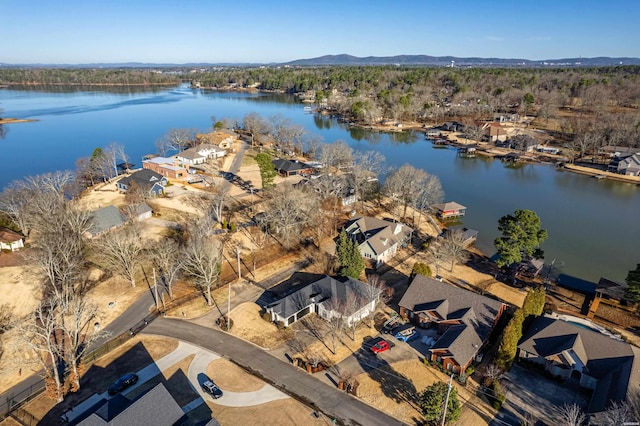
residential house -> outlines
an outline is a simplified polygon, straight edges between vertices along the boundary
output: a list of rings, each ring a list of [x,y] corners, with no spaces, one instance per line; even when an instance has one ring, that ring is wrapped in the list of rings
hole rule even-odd
[[[140,425],[169,426],[183,423],[187,417],[180,406],[161,382],[154,387],[131,401],[121,394],[108,399],[105,397],[101,399],[77,419],[64,419],[78,426],[105,426],[128,425]]]
[[[122,226],[127,222],[127,218],[121,212],[118,208],[112,205],[111,205],[97,209],[92,212],[90,218],[91,225],[88,231],[88,237],[93,238],[118,227]]]
[[[522,152],[531,152],[535,150],[538,145],[537,141],[531,136],[523,134],[519,134],[509,138],[507,142],[512,150],[513,149],[518,150]]]
[[[632,383],[637,381],[631,379],[634,372],[638,370],[637,361],[634,352],[629,344],[612,338],[597,331],[566,321],[546,316],[535,318],[525,332],[518,346],[518,358],[540,365],[553,376],[574,382],[585,388],[593,391],[587,413],[595,413],[605,410],[611,403],[620,403],[624,401]]]
[[[285,326],[289,326],[309,313],[315,313],[329,322],[334,318],[341,318],[349,326],[365,318],[374,310],[379,297],[379,292],[366,283],[350,278],[334,278],[327,275],[318,280],[304,285],[265,307],[265,311],[271,315],[271,320],[275,322],[282,322]]]
[[[116,186],[121,192],[126,192],[133,187],[137,188],[152,196],[159,196],[163,194],[164,188],[168,183],[168,179],[155,171],[148,169],[144,169],[135,172],[128,176],[122,178],[116,182]]]
[[[188,166],[192,166],[205,163],[208,157],[208,156],[201,153],[199,151],[197,148],[189,148],[175,155],[175,157],[180,163]]]
[[[490,141],[493,142],[499,141],[503,142],[507,140],[508,136],[508,132],[506,128],[502,126],[499,122],[489,122],[484,124],[482,127],[487,133]]]
[[[399,303],[401,316],[424,328],[437,328],[438,337],[426,355],[431,361],[440,362],[446,370],[459,374],[466,370],[487,340],[493,328],[506,308],[506,304],[464,289],[418,274],[412,282]]]
[[[226,155],[225,149],[215,145],[206,143],[202,143],[193,148],[198,151],[199,154],[204,155],[208,158],[215,159],[223,157]]]
[[[640,176],[640,153],[636,153],[623,159],[618,163],[617,170],[618,173],[628,176]]]
[[[282,176],[287,177],[297,175],[312,175],[314,168],[304,163],[297,160],[277,159],[273,159],[272,162],[276,171]]]
[[[184,178],[188,173],[188,164],[182,163],[176,158],[157,157],[154,157],[143,160],[143,169],[151,170],[167,178],[175,179]]]
[[[410,240],[413,229],[402,223],[396,223],[371,217],[362,216],[354,219],[348,222],[344,228],[347,235],[358,243],[362,256],[375,262],[375,266],[378,267],[393,257],[401,247],[407,244]]]
[[[436,216],[439,218],[444,220],[457,218],[464,217],[466,213],[466,207],[461,205],[456,202],[450,201],[452,202],[438,203],[433,206],[436,211]]]
[[[24,237],[20,234],[9,229],[4,227],[0,227],[0,250],[7,250],[14,251],[24,247]]]
[[[221,130],[203,134],[196,134],[195,138],[197,142],[215,145],[224,150],[231,148],[235,139],[237,139],[235,132]]]
[[[151,218],[153,213],[152,209],[147,203],[143,202],[141,203],[126,207],[124,210],[126,216],[132,220],[141,221]]]

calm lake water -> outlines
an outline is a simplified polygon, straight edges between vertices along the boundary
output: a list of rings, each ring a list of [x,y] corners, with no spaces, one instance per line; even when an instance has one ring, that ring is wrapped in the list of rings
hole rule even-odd
[[[378,150],[386,156],[388,165],[397,167],[407,162],[440,177],[448,200],[454,200],[468,207],[465,225],[479,231],[478,247],[489,255],[494,252],[492,241],[497,235],[497,219],[517,209],[531,209],[538,213],[550,237],[543,245],[547,262],[554,260],[557,271],[593,281],[603,276],[623,281],[628,271],[640,262],[640,227],[638,219],[640,210],[640,188],[630,184],[602,181],[540,165],[526,165],[512,169],[499,161],[480,157],[473,159],[459,158],[453,149],[435,149],[419,133],[385,134],[348,128],[335,120],[306,113],[293,96],[202,92],[182,87],[136,92],[71,91],[47,92],[31,90],[0,90],[0,106],[8,117],[37,119],[37,122],[5,125],[6,135],[0,142],[0,189],[11,181],[30,175],[61,169],[72,169],[77,158],[90,155],[95,147],[117,142],[124,145],[133,162],[139,165],[141,156],[155,151],[154,143],[170,128],[191,128],[203,131],[211,126],[210,116],[231,117],[241,122],[245,114],[255,112],[267,118],[279,114],[321,136],[327,142],[344,139],[356,150]]]

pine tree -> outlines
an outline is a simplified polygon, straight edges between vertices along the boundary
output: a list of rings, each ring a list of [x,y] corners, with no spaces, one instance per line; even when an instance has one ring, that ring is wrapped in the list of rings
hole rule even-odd
[[[509,370],[517,354],[517,346],[519,341],[522,336],[522,325],[524,321],[524,314],[522,309],[518,309],[515,313],[513,317],[504,329],[496,357],[495,364],[500,368],[504,370]]]
[[[364,261],[360,252],[357,242],[350,239],[347,235],[345,230],[343,229],[340,234],[336,246],[336,251],[339,267],[339,274],[342,276],[358,279],[364,270]]]
[[[525,299],[522,307],[524,318],[525,318],[531,315],[536,316],[540,316],[543,312],[546,299],[546,293],[543,287],[538,288],[529,290]]]
[[[628,286],[625,292],[625,297],[630,300],[634,302],[640,302],[640,264],[637,264],[636,270],[631,270],[629,271],[625,281]]]
[[[426,421],[429,423],[435,423],[439,424],[442,419],[445,400],[448,389],[448,384],[438,381],[427,387],[421,394],[419,404]],[[449,394],[445,423],[454,422],[460,418],[461,406],[457,394],[457,389],[453,386]]]

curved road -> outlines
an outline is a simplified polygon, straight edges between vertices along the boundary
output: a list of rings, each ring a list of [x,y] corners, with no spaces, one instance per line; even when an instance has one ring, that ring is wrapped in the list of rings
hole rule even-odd
[[[143,333],[171,337],[195,344],[227,357],[270,383],[275,387],[313,407],[330,417],[336,418],[339,423],[347,425],[376,425],[385,426],[402,425],[402,422],[383,413],[355,398],[335,388],[316,379],[300,369],[293,366],[270,355],[258,347],[239,338],[220,331],[175,319],[158,318],[146,327]]]

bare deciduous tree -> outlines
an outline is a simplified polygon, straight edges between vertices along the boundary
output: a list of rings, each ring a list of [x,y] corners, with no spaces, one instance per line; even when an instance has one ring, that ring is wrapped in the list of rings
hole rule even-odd
[[[244,116],[243,122],[243,126],[244,130],[250,133],[251,137],[251,144],[253,148],[255,142],[259,143],[263,142],[264,138],[271,132],[272,127],[270,123],[257,113],[253,112]]]
[[[134,224],[129,224],[120,229],[108,232],[98,239],[94,247],[95,252],[100,255],[96,257],[96,261],[105,265],[108,269],[126,279],[130,282],[133,288],[136,284],[135,274],[137,269],[140,264],[141,257],[144,247]]]
[[[444,198],[444,192],[439,178],[435,175],[427,174],[418,190],[418,192],[415,196],[413,204],[414,210],[418,211],[419,215],[416,229],[420,229],[422,217],[424,212],[428,212],[432,209],[434,204],[441,203]]]
[[[161,155],[166,155],[170,151],[174,150],[178,152],[183,151],[188,144],[193,140],[193,130],[181,128],[174,128],[167,131],[156,143],[156,147]]]
[[[385,156],[377,151],[367,151],[363,152],[355,153],[355,159],[354,164],[351,170],[352,172],[354,188],[356,193],[356,197],[362,201],[362,208],[364,208],[364,195],[366,191],[372,184],[378,180],[378,175],[384,171]]]
[[[285,248],[290,249],[296,241],[299,241],[302,231],[309,222],[310,218],[309,213],[311,208],[315,206],[312,199],[303,191],[285,183],[274,188],[269,194],[269,198],[266,203],[263,221],[264,225],[274,234],[280,238],[282,243]]]
[[[344,140],[338,140],[330,144],[323,144],[320,148],[318,159],[322,164],[330,170],[331,168],[337,169],[351,166],[353,162],[353,150]]]
[[[582,426],[586,421],[586,417],[584,413],[580,407],[576,404],[565,404],[559,409],[558,418],[558,426]]]
[[[170,298],[173,299],[173,286],[181,273],[180,246],[174,239],[168,238],[163,238],[162,240],[155,244],[151,250],[151,257],[155,266],[158,268],[161,280]]]
[[[82,297],[74,297],[67,312],[67,319],[62,323],[61,327],[65,337],[63,348],[64,358],[68,366],[71,370],[71,391],[74,392],[80,389],[80,377],[82,373],[81,361],[83,356],[87,351],[91,344],[98,339],[107,335],[105,331],[92,330],[97,314],[97,306],[90,303]]]
[[[448,261],[448,257],[442,248],[442,241],[436,241],[429,245],[427,254],[430,261],[434,264],[437,277],[440,274],[440,267],[444,265]]]
[[[465,240],[463,232],[460,230],[454,230],[452,231],[448,231],[442,240],[441,249],[444,253],[445,258],[449,261],[450,265],[449,271],[452,272],[456,263],[464,263],[468,258],[468,253],[465,248]]]
[[[24,321],[16,325],[20,339],[32,350],[37,354],[37,360],[44,373],[45,381],[48,393],[57,401],[61,402],[64,397],[63,381],[60,373],[61,371],[60,367],[62,362],[61,348],[56,335],[57,327],[58,323],[56,317],[56,306],[46,301],[42,301],[36,309],[33,316]]]
[[[216,287],[221,268],[221,246],[219,242],[214,240],[209,237],[207,232],[197,228],[191,230],[181,260],[181,268],[184,273],[192,278],[195,284],[203,293],[205,297],[207,305],[211,306],[214,302],[210,291]]]
[[[418,169],[408,164],[406,164],[391,172],[387,177],[385,181],[385,191],[392,200],[393,204],[393,213],[395,218],[395,206],[399,201],[403,206],[403,222],[406,218],[407,208],[414,203],[417,194],[419,194],[422,187],[429,175],[424,170]]]

